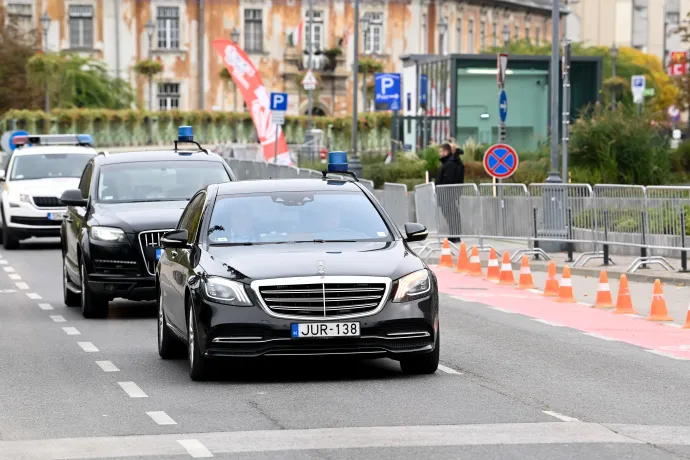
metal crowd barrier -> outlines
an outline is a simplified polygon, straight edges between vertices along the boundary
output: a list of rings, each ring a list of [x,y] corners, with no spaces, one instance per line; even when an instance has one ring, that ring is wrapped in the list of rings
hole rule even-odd
[[[486,240],[522,241],[527,245],[513,254],[514,261],[524,254],[531,254],[548,260],[549,256],[544,249],[549,244],[565,245],[570,263],[583,266],[593,259],[603,259],[604,265],[615,264],[610,253],[613,246],[617,254],[636,256],[627,271],[632,272],[648,265],[658,265],[668,270],[676,270],[667,258],[680,256],[682,271],[687,271],[687,262],[690,204],[690,187],[650,186],[603,184],[592,186],[585,184],[465,184],[436,186],[432,183],[417,185],[412,195],[404,184],[385,183],[382,190],[374,190],[374,182],[360,179],[372,191],[401,230],[410,219],[410,207],[414,208],[415,219],[426,226],[430,234],[428,241],[414,248],[425,257],[439,251],[444,238],[477,238],[481,252],[489,250]],[[279,178],[322,178],[322,172],[234,158],[224,157],[240,180]],[[573,254],[577,251],[581,253],[574,261]],[[451,243],[452,248],[457,252],[457,246]]]

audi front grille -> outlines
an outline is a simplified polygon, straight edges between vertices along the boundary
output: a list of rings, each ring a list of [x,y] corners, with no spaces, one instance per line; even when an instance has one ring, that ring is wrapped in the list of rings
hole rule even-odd
[[[160,248],[160,242],[163,235],[173,230],[154,230],[150,231],[140,232],[138,238],[143,258],[147,271],[150,275],[154,275],[157,262],[155,255],[156,251],[156,248]]]

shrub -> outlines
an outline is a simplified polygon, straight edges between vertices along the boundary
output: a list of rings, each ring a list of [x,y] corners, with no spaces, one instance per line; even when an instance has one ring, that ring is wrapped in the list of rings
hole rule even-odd
[[[635,110],[620,106],[614,111],[597,106],[588,110],[572,127],[570,164],[580,173],[583,169],[591,171],[591,177],[599,178],[598,182],[620,184],[632,184],[653,185],[667,183],[670,176],[670,169],[668,139],[653,123],[653,119],[646,112],[639,116]]]
[[[381,188],[385,182],[392,182],[405,183],[405,180],[414,179],[423,182],[425,169],[423,160],[413,157],[409,157],[400,155],[396,161],[390,164],[374,163],[363,166],[363,173],[364,177],[374,182],[376,188]]]
[[[419,157],[424,161],[424,167],[426,171],[429,171],[430,178],[435,178],[437,174],[440,167],[440,148],[437,146],[430,146],[423,150],[418,153]]]
[[[690,172],[690,141],[686,140],[681,143],[676,150],[673,150],[670,157],[671,167],[674,172]]]

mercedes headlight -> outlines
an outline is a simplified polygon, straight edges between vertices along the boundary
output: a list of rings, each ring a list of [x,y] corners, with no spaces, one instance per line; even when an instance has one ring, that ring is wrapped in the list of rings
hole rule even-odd
[[[16,192],[9,192],[8,200],[11,207],[19,207],[23,203],[31,203],[31,199],[30,195]]]
[[[399,279],[397,289],[392,302],[402,302],[421,297],[428,294],[431,289],[431,280],[427,269],[423,269],[409,274]]]
[[[204,289],[206,296],[211,299],[237,306],[251,306],[252,303],[247,294],[244,285],[238,282],[219,277],[211,276],[206,279],[204,283]]]
[[[97,227],[91,227],[90,233],[91,239],[98,241],[115,243],[116,242],[122,242],[126,240],[125,232],[122,229],[110,227]]]

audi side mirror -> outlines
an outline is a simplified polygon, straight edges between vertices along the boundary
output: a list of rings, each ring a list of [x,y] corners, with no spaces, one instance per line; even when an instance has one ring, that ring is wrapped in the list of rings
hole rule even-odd
[[[64,192],[61,197],[61,201],[65,206],[85,207],[88,201],[82,195],[80,189],[71,189]]]
[[[188,247],[188,232],[186,229],[182,229],[165,233],[162,237],[160,243],[163,248],[184,248]]]
[[[417,223],[406,223],[404,226],[406,237],[406,241],[411,242],[424,241],[428,237],[428,233],[427,229],[424,225]]]

